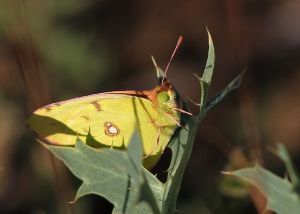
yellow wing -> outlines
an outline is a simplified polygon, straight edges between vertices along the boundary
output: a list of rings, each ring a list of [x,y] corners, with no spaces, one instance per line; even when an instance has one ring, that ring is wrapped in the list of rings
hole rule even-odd
[[[102,93],[97,94],[73,99],[48,105],[35,111],[28,121],[28,125],[37,135],[42,140],[52,144],[65,145],[74,145],[78,136],[84,143],[86,142],[88,133],[101,145],[107,146],[122,147],[128,144],[132,135],[137,127],[143,141],[144,153],[147,156],[154,156],[163,151],[174,132],[177,126],[175,122],[168,115],[156,108],[150,100],[141,97],[122,94],[116,94]]]

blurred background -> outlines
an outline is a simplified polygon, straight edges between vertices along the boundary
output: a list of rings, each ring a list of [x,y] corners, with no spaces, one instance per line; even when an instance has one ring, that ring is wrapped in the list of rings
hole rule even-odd
[[[236,75],[247,67],[247,72],[240,88],[218,106],[210,112],[200,127],[191,159],[186,171],[178,201],[178,212],[187,214],[202,213],[256,213],[262,211],[265,201],[258,191],[250,188],[249,195],[241,183],[223,177],[220,172],[247,166],[254,162],[258,162],[279,175],[284,176],[283,164],[267,149],[279,141],[286,144],[299,171],[300,157],[300,83],[300,34],[299,19],[300,2],[296,0],[216,0],[164,1],[68,0],[55,1],[17,0],[0,0],[0,213],[30,213],[34,214],[51,213],[111,213],[112,204],[98,196],[87,196],[73,204],[67,203],[74,199],[75,192],[80,183],[61,163],[53,158],[41,145],[37,143],[25,124],[26,119],[34,109],[49,103],[78,96],[107,91],[132,89],[141,90],[153,88],[157,83],[150,55],[154,55],[160,65],[164,68],[179,36],[183,34],[184,40],[175,57],[169,70],[168,77],[183,95],[198,102],[200,94],[199,85],[193,73],[201,74],[204,68],[207,55],[207,26],[212,34],[216,51],[216,65],[211,92],[211,96],[219,91]]]

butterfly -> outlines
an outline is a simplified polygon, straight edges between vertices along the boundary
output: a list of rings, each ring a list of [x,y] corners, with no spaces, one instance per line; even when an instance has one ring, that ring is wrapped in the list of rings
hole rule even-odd
[[[64,101],[53,103],[40,108],[33,112],[27,122],[30,129],[34,131],[39,139],[50,144],[66,146],[74,146],[77,138],[93,147],[99,148],[106,147],[123,148],[127,146],[134,132],[138,130],[143,145],[144,159],[144,166],[148,168],[152,167],[158,160],[171,138],[175,131],[180,125],[180,118],[181,113],[186,111],[180,109],[176,100],[176,93],[172,86],[166,79],[166,72],[173,57],[183,38],[180,37],[162,78],[160,85],[151,90],[139,91],[117,91],[100,93],[76,98]],[[157,65],[153,57],[152,59],[157,71],[162,73],[162,71]]]

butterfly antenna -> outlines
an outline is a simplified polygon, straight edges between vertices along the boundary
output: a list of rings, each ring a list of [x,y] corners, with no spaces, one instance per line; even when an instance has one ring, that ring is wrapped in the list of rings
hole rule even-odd
[[[178,39],[177,43],[173,52],[165,69],[164,72],[165,75],[163,76],[161,84],[162,85],[166,76],[168,69],[173,58],[176,52],[183,40],[183,38],[181,35]]]

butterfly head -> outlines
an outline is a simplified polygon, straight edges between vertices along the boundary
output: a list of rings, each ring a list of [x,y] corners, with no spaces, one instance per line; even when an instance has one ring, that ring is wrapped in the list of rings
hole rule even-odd
[[[172,89],[171,85],[166,82],[165,83],[163,86],[159,87],[158,86],[157,95],[157,103],[161,109],[167,110],[168,109],[172,109],[177,106],[176,101],[176,94],[174,90]]]

